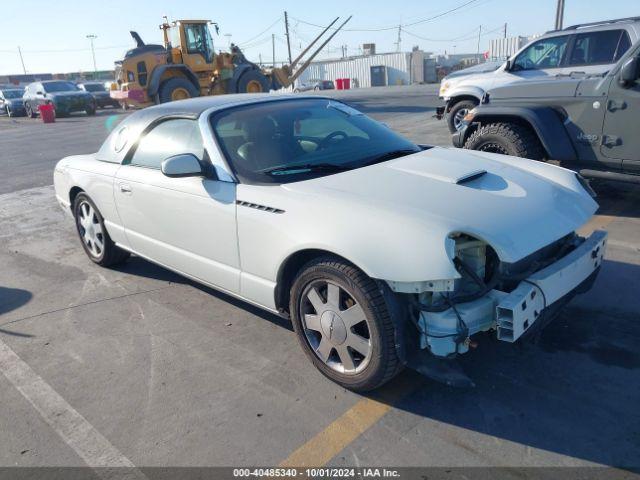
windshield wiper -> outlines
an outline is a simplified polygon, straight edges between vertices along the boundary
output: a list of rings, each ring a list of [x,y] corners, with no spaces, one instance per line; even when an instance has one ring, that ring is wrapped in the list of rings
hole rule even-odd
[[[415,153],[419,153],[421,150],[409,149],[400,149],[396,150],[393,150],[371,158],[364,163],[359,166],[367,166],[401,157]]]
[[[352,169],[347,166],[328,163],[318,163],[316,164],[309,164],[291,165],[278,167],[264,171],[263,173],[270,175],[284,175],[313,172],[340,172]]]

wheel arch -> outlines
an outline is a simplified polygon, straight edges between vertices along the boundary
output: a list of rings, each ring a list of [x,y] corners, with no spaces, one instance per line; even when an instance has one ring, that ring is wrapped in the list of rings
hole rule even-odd
[[[551,108],[543,107],[498,107],[481,105],[476,109],[472,125],[476,127],[466,129],[464,142],[478,126],[493,123],[516,123],[530,128],[537,137],[545,151],[547,158],[562,161],[573,161],[577,158],[575,150],[558,112]]]
[[[73,186],[69,191],[69,195],[70,207],[73,211],[73,205],[78,194],[84,192],[84,190],[78,186]]]
[[[447,103],[446,108],[446,113],[449,113],[452,107],[456,104],[462,101],[468,100],[476,102],[478,105],[482,99],[474,94],[468,93],[463,93],[451,97]]]
[[[194,72],[185,64],[167,64],[158,66],[153,70],[148,86],[148,93],[149,97],[155,96],[158,92],[165,73],[172,71],[175,71],[192,83],[195,88],[200,92],[200,87],[198,79]]]
[[[278,270],[275,291],[275,303],[277,310],[283,313],[288,313],[290,296],[290,291],[293,281],[304,265],[317,258],[326,256],[330,256],[348,263],[367,274],[363,269],[350,260],[342,256],[331,251],[319,248],[306,248],[297,251],[289,255],[281,264]]]

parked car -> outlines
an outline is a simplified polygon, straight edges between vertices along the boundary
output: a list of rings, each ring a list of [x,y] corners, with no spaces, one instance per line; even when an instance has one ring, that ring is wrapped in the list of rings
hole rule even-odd
[[[466,115],[461,129],[454,137],[454,145],[468,149],[499,153],[541,160],[548,159],[560,161],[562,165],[579,171],[583,176],[612,179],[640,183],[640,136],[638,132],[640,115],[640,41],[605,75],[590,75],[551,80],[521,82],[490,90],[483,103]]]
[[[435,377],[433,363],[467,352],[472,335],[497,328],[497,338],[508,343],[544,326],[573,294],[588,289],[599,269],[605,252],[606,232],[596,232],[585,240],[573,232],[588,221],[598,207],[576,173],[548,164],[487,153],[416,145],[347,105],[326,97],[258,94],[199,98],[153,106],[130,115],[111,133],[97,153],[63,158],[54,169],[56,199],[65,211],[73,215],[82,246],[92,262],[107,267],[123,261],[132,253],[291,320],[300,344],[311,361],[325,376],[354,391],[377,388],[407,365]]]
[[[14,116],[21,116],[25,114],[22,98],[24,90],[21,88],[2,88],[0,91],[0,111],[1,111],[11,117]]]
[[[331,90],[335,89],[334,81],[328,80],[319,80],[313,81],[308,82],[302,82],[298,83],[294,89],[295,94],[296,93],[313,90],[315,91],[324,90]]]
[[[525,80],[538,80],[542,78],[581,72],[587,74],[600,74],[609,71],[631,46],[640,39],[640,17],[611,20],[571,26],[561,30],[549,32],[524,47],[495,71],[459,77],[447,76],[442,80],[439,93],[440,98],[444,100],[445,105],[437,110],[437,118],[446,118],[449,129],[453,134],[460,127],[460,123],[465,114],[477,105],[486,91],[515,82]]]
[[[106,87],[104,82],[83,82],[78,84],[79,88],[90,93],[93,97],[98,108],[104,108],[108,106],[116,108],[120,106],[118,101],[110,97],[110,92]]]
[[[84,111],[88,115],[95,115],[96,111],[96,102],[91,94],[81,89],[74,83],[69,81],[55,80],[34,82],[26,87],[23,99],[26,114],[32,118],[36,117],[38,113],[38,106],[46,104],[53,104],[55,109],[56,116],[62,117],[74,112]]]

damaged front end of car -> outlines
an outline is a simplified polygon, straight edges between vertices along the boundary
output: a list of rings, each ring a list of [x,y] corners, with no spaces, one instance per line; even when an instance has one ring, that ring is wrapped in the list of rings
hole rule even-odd
[[[597,231],[587,238],[571,233],[514,263],[503,262],[492,247],[484,241],[463,233],[453,233],[447,239],[447,250],[459,276],[455,278],[422,282],[387,282],[390,289],[406,306],[406,316],[410,321],[403,330],[406,347],[405,358],[408,366],[430,377],[451,385],[468,386],[474,384],[455,362],[455,357],[478,345],[473,336],[481,332],[494,332],[498,340],[512,343],[542,329],[575,294],[587,291],[591,286],[600,268],[606,248],[607,232]]]

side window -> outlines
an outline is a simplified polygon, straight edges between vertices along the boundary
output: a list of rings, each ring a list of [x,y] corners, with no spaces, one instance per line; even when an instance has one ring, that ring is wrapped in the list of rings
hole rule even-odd
[[[169,157],[180,154],[191,153],[202,160],[204,153],[204,147],[197,121],[185,119],[174,119],[165,121],[157,125],[140,139],[129,163],[138,166],[159,169],[163,161]]]
[[[533,70],[556,68],[560,68],[568,42],[569,36],[557,36],[543,39],[533,43],[517,56],[512,67],[514,71]]]
[[[143,61],[137,63],[138,81],[141,86],[146,86],[147,82],[147,74],[146,63]]]
[[[630,40],[628,34],[625,30],[606,30],[600,31],[577,34],[575,42],[568,64],[576,66],[581,65],[594,65],[615,63],[630,46]]]

